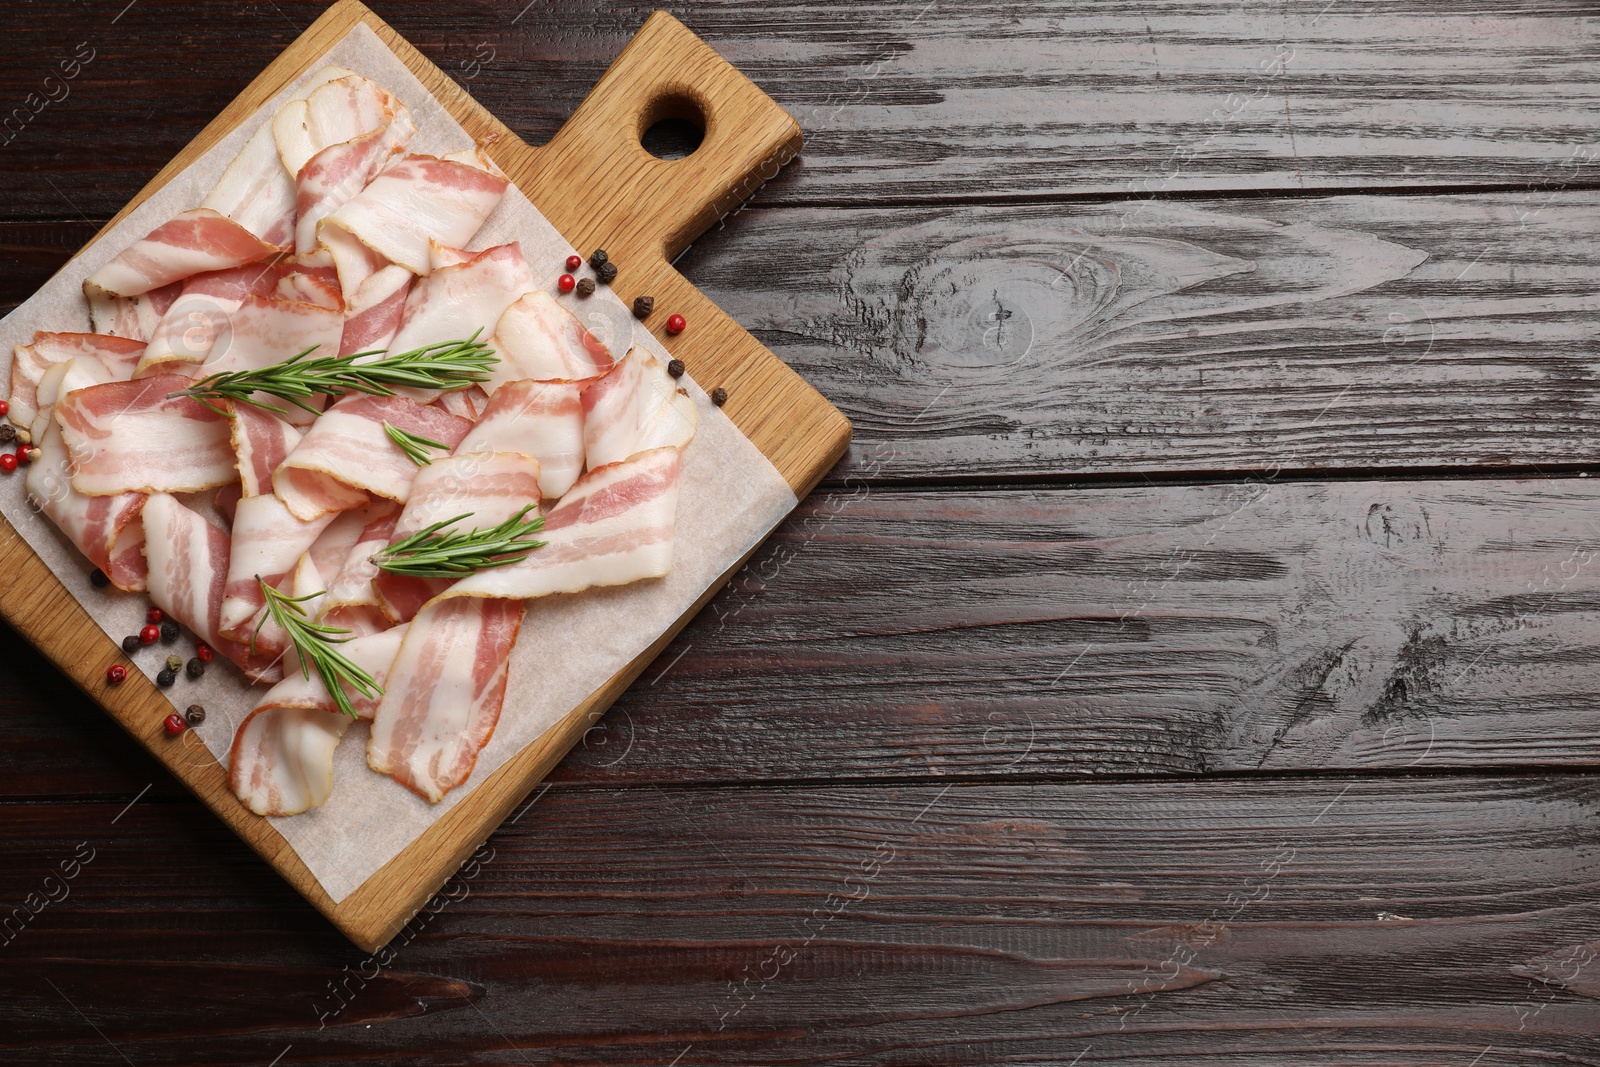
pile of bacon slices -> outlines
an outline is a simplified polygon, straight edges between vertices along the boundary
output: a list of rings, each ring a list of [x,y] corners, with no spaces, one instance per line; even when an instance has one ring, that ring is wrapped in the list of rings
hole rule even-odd
[[[85,280],[93,333],[41,332],[14,353],[9,414],[41,450],[26,483],[37,506],[120,589],[139,592],[239,666],[250,681],[272,685],[233,738],[230,783],[253,812],[292,815],[327,801],[334,749],[351,722],[267,613],[257,576],[289,596],[316,596],[304,604],[310,618],[351,631],[339,649],[383,686],[381,698],[349,695],[357,716],[371,720],[368,765],[434,802],[467,779],[502,710],[509,654],[529,598],[664,576],[671,564],[681,451],[696,431],[695,406],[648,351],[636,348],[619,361],[536,281],[517,243],[465,252],[509,184],[481,149],[439,157],[406,153],[415,128],[407,108],[376,83],[330,66],[250,140],[200,206],[160,225]],[[222,404],[228,416],[177,392],[214,373],[272,366],[315,346],[315,355],[413,349],[482,332],[498,358],[490,380],[466,389],[379,396],[352,393],[284,417],[249,403]],[[499,525],[531,503],[544,518],[541,546],[522,560],[454,580],[393,576],[370,562],[375,551],[443,519],[471,513],[467,528]],[[451,448],[420,466],[387,434],[384,423]]]

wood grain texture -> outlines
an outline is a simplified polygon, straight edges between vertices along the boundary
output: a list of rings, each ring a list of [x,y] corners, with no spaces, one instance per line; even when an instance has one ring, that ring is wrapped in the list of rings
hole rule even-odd
[[[1069,1063],[1311,1065],[1596,1063],[1600,1007],[1590,991],[1600,923],[1595,897],[1599,785],[1585,778],[1465,778],[1058,785],[930,784],[871,789],[551,790],[491,844],[400,937],[386,967],[309,930],[297,901],[192,803],[135,805],[112,827],[121,805],[5,805],[11,844],[0,878],[0,900],[19,904],[86,841],[94,857],[9,943],[0,982],[0,1052],[36,1065],[154,1063],[409,1064]],[[108,957],[141,959],[140,970],[102,963]]]
[[[1595,365],[1600,279],[1600,193],[1567,193],[1555,199],[1518,194],[1287,199],[1005,207],[746,211],[680,262],[687,275],[846,411],[858,430],[850,463],[833,474],[869,480],[1126,477],[1151,474],[1572,466],[1592,464],[1600,434]]]
[[[1155,0],[1132,7],[1114,0],[1073,3],[929,4],[919,0],[859,6],[824,0],[788,0],[759,7],[692,0],[672,10],[794,115],[809,135],[804,158],[761,195],[767,203],[970,201],[985,198],[1156,195],[1211,190],[1480,185],[1544,186],[1573,179],[1594,184],[1591,164],[1569,173],[1574,151],[1595,150],[1600,98],[1590,67],[1598,32],[1587,0],[1549,0],[1491,8],[1476,0]],[[44,106],[0,154],[7,211],[23,217],[111,214],[322,10],[319,3],[143,0],[114,24],[123,3],[23,4],[7,40],[23,58],[0,69],[0,104],[25,108],[58,62],[85,40],[97,53],[64,100]],[[649,2],[583,6],[387,0],[378,12],[532,144],[549,140],[651,11]],[[183,23],[184,50],[171,47],[175,15]]]
[[[731,185],[756,184],[797,149],[800,137],[791,119],[680,24],[664,13],[653,16],[601,82],[594,105],[547,149],[531,150],[356,0],[340,0],[290,46],[106,225],[113,225],[312,65],[357,23],[367,23],[441,103],[580,247],[610,240],[656,292],[694,316],[697,327],[670,347],[695,369],[735,386],[736,401],[724,410],[800,494],[832,465],[848,442],[849,424],[829,404],[669,267],[665,258],[715,216]],[[14,561],[16,579],[0,589],[0,612],[45,653],[356,943],[371,950],[383,944],[514,807],[713,592],[715,584],[645,652],[611,679],[598,679],[590,697],[484,781],[352,893],[335,903],[276,829],[240,805],[226,785],[226,768],[214,761],[184,759],[161,735],[164,700],[143,676],[115,688],[104,682],[105,667],[120,653],[7,524],[0,524],[0,550]],[[688,159],[667,163],[650,157],[637,140],[664,101],[690,94],[706,123],[706,142]],[[576,181],[587,165],[611,170],[618,193],[613,199],[584,198]],[[637,199],[666,198],[659,228],[633,236],[641,221]],[[636,282],[619,280],[617,291],[626,300]]]

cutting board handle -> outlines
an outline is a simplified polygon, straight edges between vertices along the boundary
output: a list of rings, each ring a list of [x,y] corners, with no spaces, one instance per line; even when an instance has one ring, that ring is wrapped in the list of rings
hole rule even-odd
[[[602,238],[615,244],[625,236],[638,252],[647,246],[669,262],[710,225],[744,201],[801,150],[801,128],[785,110],[673,16],[659,10],[651,16],[554,138],[535,152],[535,181],[544,189],[562,188],[567,195],[539,199],[539,205],[563,233],[590,231],[599,218],[618,236]],[[682,119],[703,127],[703,142],[685,158],[664,161],[644,149],[641,137],[656,122],[669,118]]]

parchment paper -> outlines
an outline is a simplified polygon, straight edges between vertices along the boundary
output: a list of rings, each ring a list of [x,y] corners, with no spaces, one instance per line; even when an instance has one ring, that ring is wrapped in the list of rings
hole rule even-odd
[[[511,658],[508,690],[500,723],[467,782],[434,806],[364,764],[368,727],[358,722],[346,735],[336,755],[333,797],[322,809],[272,820],[335,902],[347,896],[517,752],[541,735],[650,645],[702,592],[777,525],[798,503],[784,478],[686,374],[680,381],[697,403],[700,429],[684,455],[674,567],[666,579],[532,601]],[[199,203],[248,138],[309,75],[329,62],[348,68],[383,85],[412,109],[419,131],[408,150],[436,154],[470,148],[472,140],[368,26],[358,25],[300,79],[164,187],[0,323],[0,356],[8,382],[12,346],[30,342],[35,330],[84,331],[91,329],[80,285],[87,275],[166,219]],[[0,479],[0,510],[114,641],[138,630],[148,605],[145,596],[92,588],[87,577],[93,566],[27,501],[22,472]],[[207,708],[207,722],[178,741],[185,759],[226,762],[234,730],[265,691],[219,659],[199,682],[181,677],[165,694],[177,709],[199,701]],[[540,286],[552,292],[571,248],[514,184],[471,246],[474,250],[519,240]],[[619,359],[631,345],[642,345],[666,361],[670,355],[604,286],[584,301],[570,295],[560,298]],[[133,662],[153,679],[171,650],[192,656],[193,639],[187,633],[175,647],[159,643],[136,654]]]

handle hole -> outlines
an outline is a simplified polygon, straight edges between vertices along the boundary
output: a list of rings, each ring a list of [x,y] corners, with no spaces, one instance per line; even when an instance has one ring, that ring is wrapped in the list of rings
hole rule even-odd
[[[670,94],[655,101],[647,110],[640,138],[641,145],[651,155],[664,160],[676,160],[686,158],[699,148],[704,139],[707,124],[701,107],[693,98],[682,94]]]

